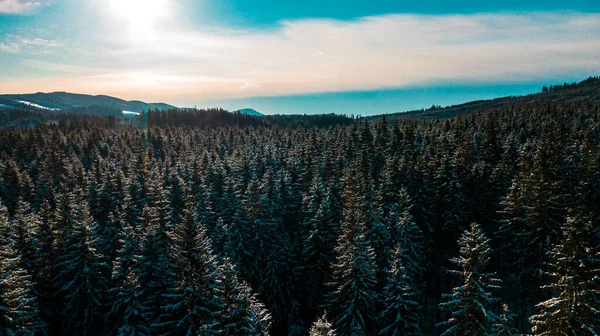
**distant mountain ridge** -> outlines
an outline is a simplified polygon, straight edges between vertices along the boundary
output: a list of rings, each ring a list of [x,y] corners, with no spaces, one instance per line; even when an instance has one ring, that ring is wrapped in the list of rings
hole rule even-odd
[[[72,110],[76,112],[88,110],[94,111],[95,114],[109,114],[114,111],[118,110],[123,111],[142,112],[150,109],[157,110],[163,110],[176,108],[178,107],[163,103],[148,103],[136,100],[130,101],[104,95],[90,95],[62,92],[43,93],[42,92],[31,94],[10,94],[0,95],[0,104],[17,107],[33,106],[44,109],[53,110],[57,109],[68,111]],[[107,111],[101,110],[103,106]]]
[[[246,108],[234,111],[233,112],[233,113],[238,112],[242,114],[253,116],[265,116],[262,113],[255,110],[251,108]]]
[[[371,120],[380,119],[384,114],[389,121],[406,120],[420,120],[448,118],[463,114],[520,104],[526,104],[544,102],[574,102],[584,100],[600,102],[600,77],[591,77],[578,83],[558,85],[542,88],[541,92],[520,96],[513,96],[484,100],[473,101],[445,107],[436,106],[426,109],[375,115],[365,118]],[[0,109],[18,108],[28,110],[35,108],[45,110],[59,110],[76,113],[103,115],[120,115],[124,111],[139,113],[150,110],[167,110],[171,109],[192,110],[188,108],[181,108],[163,103],[148,103],[136,100],[129,101],[105,95],[90,95],[62,92],[54,92],[50,93],[18,94],[8,94],[0,95]],[[253,116],[263,116],[265,115],[251,108],[244,108],[230,112]]]
[[[69,112],[102,115],[120,115],[123,111],[139,113],[150,110],[167,110],[172,109],[191,110],[191,108],[183,108],[163,103],[148,103],[136,100],[129,101],[105,95],[91,95],[63,92],[59,92],[45,93],[39,92],[32,94],[8,94],[0,95],[0,108],[14,108],[31,109],[33,108],[52,111],[59,110]],[[242,114],[253,116],[263,116],[265,115],[251,108],[245,108],[231,112],[234,113],[238,112]]]
[[[465,114],[483,110],[504,107],[509,105],[535,103],[540,102],[572,102],[584,100],[596,101],[600,101],[600,77],[591,77],[578,83],[555,85],[548,87],[544,86],[540,92],[522,96],[514,96],[504,97],[487,100],[481,100],[468,102],[461,104],[444,107],[434,106],[428,109],[400,112],[385,114],[388,121],[405,120],[421,120],[447,118],[454,117],[461,114]],[[384,114],[367,117],[367,119],[380,119]]]

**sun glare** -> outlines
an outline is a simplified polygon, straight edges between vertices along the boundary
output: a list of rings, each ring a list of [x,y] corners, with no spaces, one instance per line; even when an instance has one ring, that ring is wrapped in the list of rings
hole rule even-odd
[[[152,30],[152,25],[158,18],[166,15],[167,9],[167,0],[110,0],[111,5],[116,14],[125,18],[131,24],[131,28],[137,33],[151,34]]]

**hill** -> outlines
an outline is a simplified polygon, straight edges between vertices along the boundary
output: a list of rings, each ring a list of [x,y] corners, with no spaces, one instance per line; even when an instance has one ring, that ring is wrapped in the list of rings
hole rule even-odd
[[[239,113],[252,116],[265,116],[262,113],[255,110],[251,108],[245,108],[236,111],[232,111],[235,113]]]
[[[129,101],[105,95],[92,95],[78,94],[63,92],[54,92],[52,93],[18,94],[12,94],[0,95],[0,104],[15,107],[25,108],[34,107],[41,109],[52,110],[60,110],[78,112],[88,110],[94,111],[95,114],[113,114],[115,110],[138,112],[147,111],[148,109],[163,110],[177,107],[162,103],[148,103],[140,101]]]
[[[424,120],[431,119],[448,118],[463,114],[489,109],[505,107],[512,105],[551,102],[570,102],[586,100],[596,102],[600,102],[600,77],[591,77],[579,83],[557,85],[548,87],[544,86],[541,92],[524,96],[514,96],[504,97],[488,100],[479,100],[451,106],[443,107],[436,106],[426,109],[386,114],[386,118],[390,121],[403,120]],[[382,114],[367,118],[370,119],[376,119],[381,118]]]

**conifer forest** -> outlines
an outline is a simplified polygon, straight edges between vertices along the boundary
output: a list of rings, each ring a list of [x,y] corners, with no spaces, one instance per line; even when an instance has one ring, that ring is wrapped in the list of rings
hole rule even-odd
[[[134,118],[14,110],[0,113],[0,120],[13,124],[18,117],[38,121],[33,127],[5,127],[0,134],[0,336],[183,335],[401,336],[410,335],[600,335],[600,103],[586,99],[574,101],[544,101],[510,104],[446,118],[395,120],[386,117],[354,118],[333,115],[254,117],[217,109],[152,111]]]

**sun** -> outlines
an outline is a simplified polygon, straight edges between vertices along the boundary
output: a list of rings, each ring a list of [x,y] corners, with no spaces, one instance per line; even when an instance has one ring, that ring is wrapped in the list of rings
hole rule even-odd
[[[111,6],[115,13],[129,21],[132,29],[137,33],[151,34],[152,30],[152,25],[157,19],[167,14],[167,0],[110,0]]]

